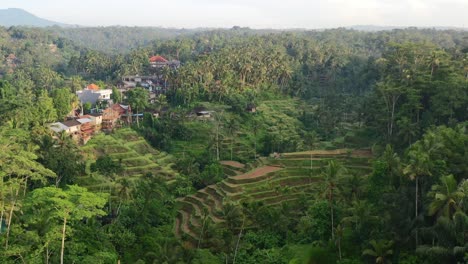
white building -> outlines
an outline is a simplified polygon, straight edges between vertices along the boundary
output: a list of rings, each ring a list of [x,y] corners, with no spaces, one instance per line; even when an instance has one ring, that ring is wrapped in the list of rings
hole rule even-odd
[[[110,89],[99,89],[98,85],[93,84],[89,84],[85,89],[76,92],[76,93],[81,103],[84,104],[90,102],[93,106],[98,101],[106,100],[106,101],[111,99],[112,90]]]

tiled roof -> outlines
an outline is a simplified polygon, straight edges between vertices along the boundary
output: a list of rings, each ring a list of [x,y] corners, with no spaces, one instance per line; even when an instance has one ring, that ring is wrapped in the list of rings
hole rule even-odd
[[[88,118],[82,118],[75,120],[77,121],[81,124],[89,123],[93,121],[92,120]]]
[[[66,126],[68,127],[72,127],[81,125],[81,123],[76,120],[67,120],[69,121],[61,122],[61,123]]]
[[[54,123],[50,124],[50,128],[54,131],[58,133],[69,128],[63,124],[59,122]]]
[[[87,89],[94,90],[99,90],[100,89],[99,86],[93,83],[91,85],[90,83],[87,87]]]
[[[169,62],[163,57],[158,55],[157,56],[153,56],[148,60],[151,62]]]

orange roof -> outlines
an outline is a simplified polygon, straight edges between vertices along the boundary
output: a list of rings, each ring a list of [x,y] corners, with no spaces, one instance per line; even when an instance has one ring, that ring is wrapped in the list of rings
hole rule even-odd
[[[87,87],[87,89],[92,90],[99,90],[100,89],[99,86],[95,85],[97,84],[91,83],[93,84],[89,84]]]
[[[158,55],[157,56],[153,56],[148,60],[151,62],[169,62],[163,57]]]

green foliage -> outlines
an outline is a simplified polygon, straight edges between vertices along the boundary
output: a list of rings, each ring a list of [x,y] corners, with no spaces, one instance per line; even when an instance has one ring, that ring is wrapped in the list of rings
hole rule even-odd
[[[121,164],[120,163],[113,160],[108,156],[100,156],[96,161],[96,162],[91,165],[91,170],[97,172],[98,172],[107,176],[121,172],[123,168]]]
[[[325,201],[315,201],[309,208],[306,215],[301,218],[299,228],[300,236],[304,242],[312,242],[318,240],[325,241],[331,237],[330,228],[330,215],[329,204]]]
[[[72,109],[72,100],[74,96],[74,95],[70,93],[70,89],[66,88],[60,88],[62,89],[57,89],[53,90],[53,96],[52,94],[54,106],[57,112],[57,116],[61,119],[62,119],[68,115]]]

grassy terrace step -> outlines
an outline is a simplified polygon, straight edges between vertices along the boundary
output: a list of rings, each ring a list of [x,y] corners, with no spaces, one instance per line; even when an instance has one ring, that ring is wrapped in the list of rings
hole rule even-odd
[[[313,177],[305,176],[290,176],[288,177],[287,177],[275,179],[262,185],[252,186],[249,188],[245,188],[245,192],[248,193],[262,192],[268,190],[270,190],[276,187],[281,186],[279,187],[289,186],[293,187],[298,185],[305,184],[314,184],[322,180],[322,178],[318,176]]]
[[[264,200],[264,199],[276,197],[280,195],[289,195],[293,194],[307,190],[312,190],[314,186],[314,185],[310,184],[306,184],[304,185],[296,186],[292,186],[289,188],[285,189],[271,190],[260,192],[246,194],[245,197],[240,197],[239,201],[249,200],[252,199],[255,201]]]
[[[174,230],[173,230],[176,237],[180,237],[181,236],[180,229],[181,221],[179,217],[180,216],[176,216],[174,227]]]
[[[197,240],[198,235],[193,232],[189,227],[190,217],[191,219],[190,214],[184,211],[178,211],[181,217],[180,226],[180,230],[187,235],[196,242]]]
[[[322,170],[318,168],[314,168],[314,170],[306,169],[302,168],[298,167],[300,168],[286,169],[275,172],[271,174],[267,177],[261,179],[255,182],[251,182],[242,184],[243,189],[247,189],[271,182],[282,178],[287,178],[291,176],[302,176],[307,177],[311,176],[311,172],[312,173],[312,177],[320,176],[322,172]]]
[[[218,210],[222,210],[222,201],[219,200],[211,194],[206,192],[206,190],[201,190],[196,193],[193,195],[201,199],[211,207],[212,207],[214,211]]]
[[[268,204],[268,206],[273,206],[271,207],[278,206],[279,206],[283,204],[284,203],[292,202],[297,200],[300,199],[301,196],[297,196],[299,197],[293,197],[286,199],[276,202]]]
[[[110,156],[110,157],[116,160],[122,159],[134,158],[136,154],[134,152],[128,151],[129,152],[117,153],[112,153],[107,155]]]
[[[284,200],[296,199],[300,198],[303,194],[301,193],[297,193],[295,194],[285,195],[281,195],[258,200],[256,201],[262,202],[266,205],[269,205],[274,204],[280,202]]]
[[[225,166],[230,167],[234,169],[244,169],[245,167],[245,165],[239,162],[230,160],[223,160],[225,161],[220,161],[221,164]]]
[[[196,215],[201,217],[203,214],[203,208],[206,208],[207,210],[208,215],[215,223],[222,222],[223,220],[215,216],[218,215],[213,208],[208,205],[204,204],[202,200],[200,198],[193,196],[187,196],[186,198],[185,196],[185,201],[191,203],[195,206],[198,207],[197,213]]]
[[[311,178],[303,176],[292,176],[292,177],[277,179],[274,181],[267,183],[263,185],[259,185],[248,189],[246,188],[244,193],[231,196],[232,199],[242,199],[242,196],[247,195],[245,196],[250,196],[263,193],[276,191],[280,188],[279,190],[281,193],[284,188],[292,188],[293,191],[295,188],[302,189],[302,188],[306,189],[310,188],[315,187],[317,182],[319,182],[322,178]]]
[[[271,172],[257,177],[255,178],[241,178],[241,179],[234,177],[229,177],[225,179],[225,182],[230,184],[233,185],[240,185],[258,182],[272,177],[275,173],[276,172]]]
[[[227,196],[241,192],[242,192],[242,188],[243,187],[223,181],[219,183],[217,183],[217,185],[221,191],[222,190],[226,196]]]
[[[147,159],[148,158],[142,157],[140,158],[124,159],[121,161],[124,166],[129,167],[138,167],[145,166],[151,163],[153,163]]]
[[[226,195],[221,192],[220,192],[218,187],[215,185],[211,185],[213,186],[209,186],[204,189],[203,190],[209,194],[216,200],[220,201],[221,204],[223,200],[225,196]]]
[[[200,207],[199,207],[191,202],[186,200],[179,200],[178,203],[181,207],[180,207],[182,211],[188,212],[188,213],[200,216],[202,215],[202,211],[201,211]]]
[[[142,171],[152,169],[159,169],[163,168],[158,164],[154,163],[151,163],[141,166],[128,167],[125,169],[129,172]]]
[[[242,174],[242,172],[235,169],[230,168],[232,167],[225,167],[227,166],[223,167],[223,171],[225,175],[230,176],[234,176]]]

